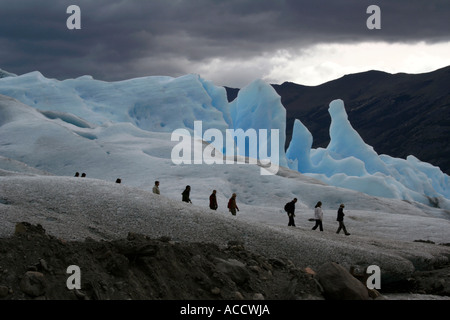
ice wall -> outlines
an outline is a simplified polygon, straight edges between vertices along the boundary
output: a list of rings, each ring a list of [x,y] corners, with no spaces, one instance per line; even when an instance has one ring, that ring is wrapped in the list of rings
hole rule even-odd
[[[230,126],[230,119],[225,89],[214,85],[196,75],[187,75],[179,78],[165,77],[145,77],[115,82],[107,82],[96,80],[89,76],[61,81],[45,78],[40,72],[33,72],[20,76],[1,79],[0,84],[0,93],[17,99],[27,105],[32,106],[40,110],[70,113],[95,124],[104,124],[110,122],[129,122],[144,130],[162,132],[170,132],[181,127],[193,130],[195,120],[203,120],[203,129],[213,128],[224,130]]]
[[[325,148],[311,149],[312,137],[309,131],[300,121],[296,120],[294,126],[293,136],[286,155],[291,168],[335,186],[343,187],[366,193],[371,195],[413,201],[450,208],[450,196],[449,177],[438,168],[423,162],[412,156],[405,159],[394,158],[386,155],[378,155],[373,148],[365,143],[350,123],[342,100],[335,100],[330,103],[329,112],[331,117],[330,134],[330,144]]]
[[[244,132],[250,129],[258,130],[267,130],[267,141],[259,141],[258,148],[258,154],[261,144],[266,144],[268,153],[270,156],[273,152],[278,154],[278,164],[282,166],[287,166],[287,164],[284,146],[286,138],[286,111],[284,107],[281,103],[281,99],[272,86],[261,80],[257,80],[240,90],[237,97],[230,105],[230,112],[234,129],[242,129]],[[271,130],[277,130],[278,133],[277,146],[276,150],[271,150]],[[248,151],[241,150],[241,155],[247,155]]]
[[[217,129],[222,132],[224,137],[227,129],[257,130],[268,129],[268,141],[271,139],[271,129],[279,129],[278,153],[279,157],[277,164],[286,165],[284,146],[285,138],[285,124],[286,112],[280,101],[280,97],[270,85],[258,79],[242,90],[237,98],[232,104],[228,103],[225,88],[216,86],[198,75],[191,74],[177,78],[167,77],[145,77],[115,82],[107,82],[96,80],[89,76],[61,81],[45,78],[40,72],[32,72],[18,77],[1,79],[0,84],[0,93],[17,99],[23,103],[45,112],[47,116],[62,117],[62,113],[71,114],[97,125],[121,122],[129,122],[144,130],[160,132],[172,132],[178,129],[186,129],[194,135],[194,121],[202,121],[202,130]],[[268,143],[268,155],[271,154],[271,144]],[[247,150],[240,150],[240,155],[245,155]]]

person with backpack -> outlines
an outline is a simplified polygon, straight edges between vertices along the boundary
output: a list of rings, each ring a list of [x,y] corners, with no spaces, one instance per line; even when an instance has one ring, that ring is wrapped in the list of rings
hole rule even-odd
[[[236,203],[236,193],[233,193],[231,198],[229,200],[228,204],[228,208],[232,215],[236,216],[236,210],[239,211],[239,209]]]
[[[191,189],[189,185],[187,185],[185,189],[182,193],[182,200],[183,202],[192,203],[192,201],[190,199],[190,191]]]
[[[342,228],[342,231],[343,229],[345,235],[351,235],[347,231],[343,221],[344,219],[345,213],[344,215],[343,208],[346,206],[343,204],[341,204],[338,210],[337,217],[337,221],[339,222],[339,226],[336,233],[339,234]]]
[[[217,210],[218,206],[216,196],[216,190],[213,190],[213,191],[209,198],[210,201],[209,206],[212,210]]]
[[[295,227],[295,223],[294,219],[295,215],[295,203],[297,202],[297,198],[294,198],[293,200],[285,204],[284,209],[287,213],[289,218],[288,226],[292,226]]]
[[[314,218],[316,223],[312,230],[316,230],[318,226],[320,229],[320,231],[323,231],[323,227],[322,223],[323,217],[323,212],[321,206],[322,206],[322,202],[320,201],[316,204],[314,212]]]

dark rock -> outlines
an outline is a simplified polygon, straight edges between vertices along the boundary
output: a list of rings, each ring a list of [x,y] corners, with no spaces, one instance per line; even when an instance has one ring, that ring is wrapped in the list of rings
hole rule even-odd
[[[370,297],[371,298],[375,300],[375,299],[379,300],[383,300],[384,298],[381,294],[380,292],[375,289],[368,289],[368,293]]]
[[[132,241],[145,241],[149,240],[149,238],[148,236],[137,233],[129,232],[127,236],[127,240]]]
[[[169,236],[160,236],[162,237],[158,238],[159,241],[164,242],[169,242],[173,239]]]
[[[0,286],[0,299],[3,298],[5,298],[9,293],[10,289],[8,287],[4,286]]]
[[[265,300],[264,295],[260,293],[255,293],[253,296],[253,300]]]
[[[33,297],[38,297],[44,295],[46,291],[47,284],[44,276],[42,273],[33,271],[27,271],[20,282],[20,289],[26,294]]]
[[[436,243],[430,240],[425,240],[419,239],[417,240],[412,241],[414,242],[418,242],[425,243],[434,244]]]
[[[214,295],[218,295],[216,296],[220,295],[221,291],[219,288],[215,287],[211,289],[211,293]]]
[[[277,267],[285,267],[286,265],[286,263],[281,260],[277,258],[270,258],[269,261],[269,263]]]
[[[447,296],[450,296],[450,268],[448,265],[447,267],[433,270],[425,271],[418,271],[413,274],[412,279],[414,286],[415,290],[428,294]]]
[[[88,298],[86,294],[80,290],[76,289],[74,289],[74,294],[77,299],[82,300],[88,300]]]
[[[238,246],[244,246],[244,243],[241,241],[235,240],[231,240],[230,241],[229,240],[227,244],[229,247]]]
[[[106,263],[106,269],[113,275],[120,277],[124,277],[127,275],[129,267],[129,260],[124,255],[111,252],[108,252],[107,256],[105,257]]]
[[[41,259],[39,259],[39,263],[38,268],[42,269],[44,271],[50,271],[50,270],[46,261],[47,260]]]
[[[5,299],[91,300],[164,299],[186,300],[191,299],[255,299],[255,293],[260,293],[264,299],[303,299],[307,297],[324,298],[318,289],[314,278],[293,265],[289,260],[271,261],[269,257],[265,257],[245,249],[239,242],[230,243],[234,246],[221,247],[211,243],[167,242],[130,232],[127,238],[109,241],[89,239],[83,242],[75,241],[63,241],[45,233],[42,228],[25,223],[19,225],[19,235],[0,240],[0,286],[7,287],[0,290]],[[81,270],[81,288],[69,290],[66,285],[69,276],[66,272],[67,267],[73,264],[79,265]],[[29,265],[33,270],[24,274]]]
[[[218,263],[216,265],[217,270],[229,276],[236,284],[240,285],[248,281],[251,276],[246,268],[245,264],[237,260],[233,259],[224,260],[219,258],[215,258]]]
[[[15,235],[32,234],[45,235],[45,229],[40,224],[34,225],[33,225],[27,222],[21,222],[16,224],[15,229]]]
[[[317,277],[324,291],[324,295],[326,299],[339,300],[369,300],[368,288],[351,275],[345,268],[338,264],[333,262],[329,262],[322,265],[317,271]]]

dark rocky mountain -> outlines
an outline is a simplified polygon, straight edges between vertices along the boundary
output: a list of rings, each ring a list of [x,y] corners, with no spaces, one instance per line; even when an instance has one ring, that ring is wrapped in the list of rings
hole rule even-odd
[[[450,174],[450,99],[450,66],[429,73],[419,74],[393,74],[377,71],[371,71],[349,75],[317,86],[305,86],[287,82],[280,85],[273,85],[287,111],[287,132],[286,148],[289,144],[295,119],[300,119],[313,135],[313,148],[326,147],[329,142],[329,127],[331,119],[328,113],[328,104],[336,98],[344,101],[350,122],[367,144],[373,146],[376,152],[402,158],[413,155],[422,160],[440,167],[443,172]],[[226,88],[230,101],[236,97],[238,89]]]

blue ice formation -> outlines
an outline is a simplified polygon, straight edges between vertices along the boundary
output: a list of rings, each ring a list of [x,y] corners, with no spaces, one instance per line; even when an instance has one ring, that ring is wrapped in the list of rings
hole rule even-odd
[[[412,155],[404,159],[394,158],[387,155],[378,155],[371,146],[367,145],[352,126],[348,120],[343,100],[333,100],[329,106],[329,112],[331,117],[330,134],[330,142],[327,148],[312,149],[312,135],[308,130],[299,120],[295,121],[292,139],[286,154],[290,168],[298,171],[332,185],[346,188],[366,193],[375,196],[399,199],[437,205],[448,208],[450,196],[449,176],[443,173],[439,168],[419,160]]]
[[[64,119],[81,128],[87,128],[92,124],[125,123],[147,131],[172,132],[177,129],[184,128],[192,132],[195,121],[202,121],[203,131],[212,128],[224,132],[228,129],[256,129],[279,129],[279,164],[335,186],[348,188],[376,196],[415,201],[426,204],[432,203],[441,207],[450,209],[450,199],[449,176],[443,173],[439,168],[423,162],[412,156],[402,159],[377,154],[373,148],[365,143],[349,122],[343,100],[331,101],[329,108],[331,118],[330,133],[330,142],[327,148],[312,149],[313,136],[299,119],[295,121],[292,138],[288,150],[284,151],[285,139],[286,111],[273,87],[261,80],[257,80],[241,90],[234,102],[228,103],[225,89],[217,86],[197,75],[186,75],[178,78],[166,77],[145,77],[115,82],[100,81],[87,76],[61,81],[46,78],[37,71],[23,75],[0,78],[0,94],[12,97],[43,112],[47,117]],[[244,156],[246,150],[240,150]]]
[[[204,132],[210,129],[218,129],[225,138],[227,129],[268,129],[268,141],[270,142],[270,129],[279,129],[278,151],[281,165],[286,165],[284,146],[285,138],[285,124],[286,112],[280,101],[280,98],[272,87],[263,81],[256,81],[241,91],[237,99],[230,106],[228,102],[225,88],[219,87],[197,75],[191,74],[176,78],[168,77],[144,77],[115,82],[107,82],[96,80],[89,76],[61,81],[46,78],[39,72],[35,71],[18,77],[2,79],[0,83],[0,94],[12,97],[27,105],[34,107],[50,115],[59,112],[69,113],[96,125],[111,123],[128,122],[144,130],[158,132],[172,132],[177,129],[186,129],[194,135],[194,121],[202,121],[202,128]],[[248,155],[245,150],[239,150],[238,155]],[[271,154],[269,142],[267,154]],[[256,96],[253,91],[259,92]]]
[[[257,80],[240,90],[236,99],[230,103],[230,112],[234,129],[241,129],[245,132],[249,129],[253,129],[257,131],[263,129],[267,130],[267,141],[263,144],[267,145],[268,151],[268,156],[272,155],[272,151],[278,154],[278,158],[277,164],[286,168],[287,164],[284,147],[286,136],[286,111],[284,107],[281,103],[281,99],[272,86],[261,80]],[[271,130],[277,130],[279,138],[277,145],[277,150],[270,150],[271,145]],[[247,149],[243,155],[248,154]],[[259,144],[258,146],[258,155],[259,153]]]
[[[145,77],[115,82],[107,82],[96,80],[89,76],[61,81],[46,78],[40,73],[36,71],[21,76],[4,78],[0,84],[0,94],[12,97],[27,105],[31,106],[43,111],[51,111],[71,113],[91,123],[99,125],[111,122],[129,122],[141,129],[159,132],[171,132],[177,128],[185,128],[193,130],[195,120],[208,119],[203,125],[203,129],[214,128],[223,130],[229,127],[230,120],[225,89],[213,86],[210,82],[202,79],[197,75],[187,75],[179,78],[165,77]]]

